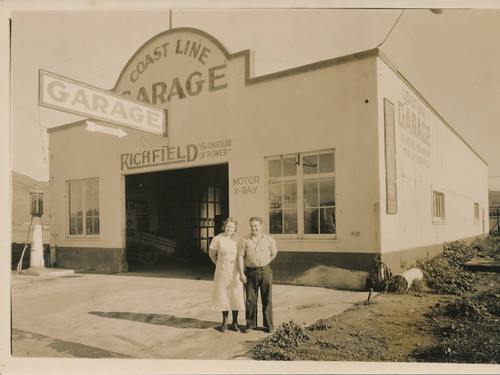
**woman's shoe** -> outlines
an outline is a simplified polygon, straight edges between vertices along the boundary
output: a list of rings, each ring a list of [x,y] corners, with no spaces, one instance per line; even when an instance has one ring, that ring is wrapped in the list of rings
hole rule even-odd
[[[238,323],[233,323],[232,325],[232,329],[237,332],[241,332],[239,327]]]
[[[227,324],[222,324],[220,329],[223,333],[227,331],[228,327]]]

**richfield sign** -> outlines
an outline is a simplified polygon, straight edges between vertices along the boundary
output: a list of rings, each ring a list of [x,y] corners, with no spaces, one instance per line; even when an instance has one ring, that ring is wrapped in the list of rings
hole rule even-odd
[[[159,108],[104,90],[46,71],[40,69],[39,76],[39,105],[46,107],[100,120],[160,135],[166,136],[166,129],[167,117],[166,110]]]
[[[121,73],[113,90],[117,93],[142,102],[165,108],[172,102],[209,94],[216,91],[228,88],[227,63],[231,55],[218,41],[201,31],[188,28],[180,28],[167,31],[154,37],[147,42],[137,51],[126,65]]]

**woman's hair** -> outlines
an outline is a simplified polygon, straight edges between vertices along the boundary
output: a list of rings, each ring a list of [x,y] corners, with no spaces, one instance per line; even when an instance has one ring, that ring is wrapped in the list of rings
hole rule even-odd
[[[225,219],[222,225],[222,229],[224,232],[227,224],[227,223],[231,222],[235,224],[235,231],[236,231],[238,224],[237,220],[236,220],[233,218],[229,217]]]

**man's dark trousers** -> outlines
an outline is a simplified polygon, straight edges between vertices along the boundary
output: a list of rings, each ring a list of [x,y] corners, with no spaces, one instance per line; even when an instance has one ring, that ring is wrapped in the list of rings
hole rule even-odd
[[[247,283],[245,284],[246,292],[246,316],[247,326],[253,328],[257,328],[257,313],[258,291],[260,291],[262,303],[263,323],[266,328],[273,328],[272,294],[273,274],[270,265],[263,268],[247,268],[245,272]]]

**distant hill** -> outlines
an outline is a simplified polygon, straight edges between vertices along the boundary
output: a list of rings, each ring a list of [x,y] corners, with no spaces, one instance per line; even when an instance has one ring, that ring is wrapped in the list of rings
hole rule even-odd
[[[49,243],[49,224],[50,220],[49,215],[50,200],[49,193],[49,182],[41,182],[33,179],[18,172],[12,171],[12,188],[11,192],[12,196],[12,242],[25,243],[31,218],[30,205],[30,192],[35,189],[39,189],[44,192],[44,213],[41,218],[43,229],[43,243]]]
[[[500,191],[489,191],[489,206],[500,206]]]

